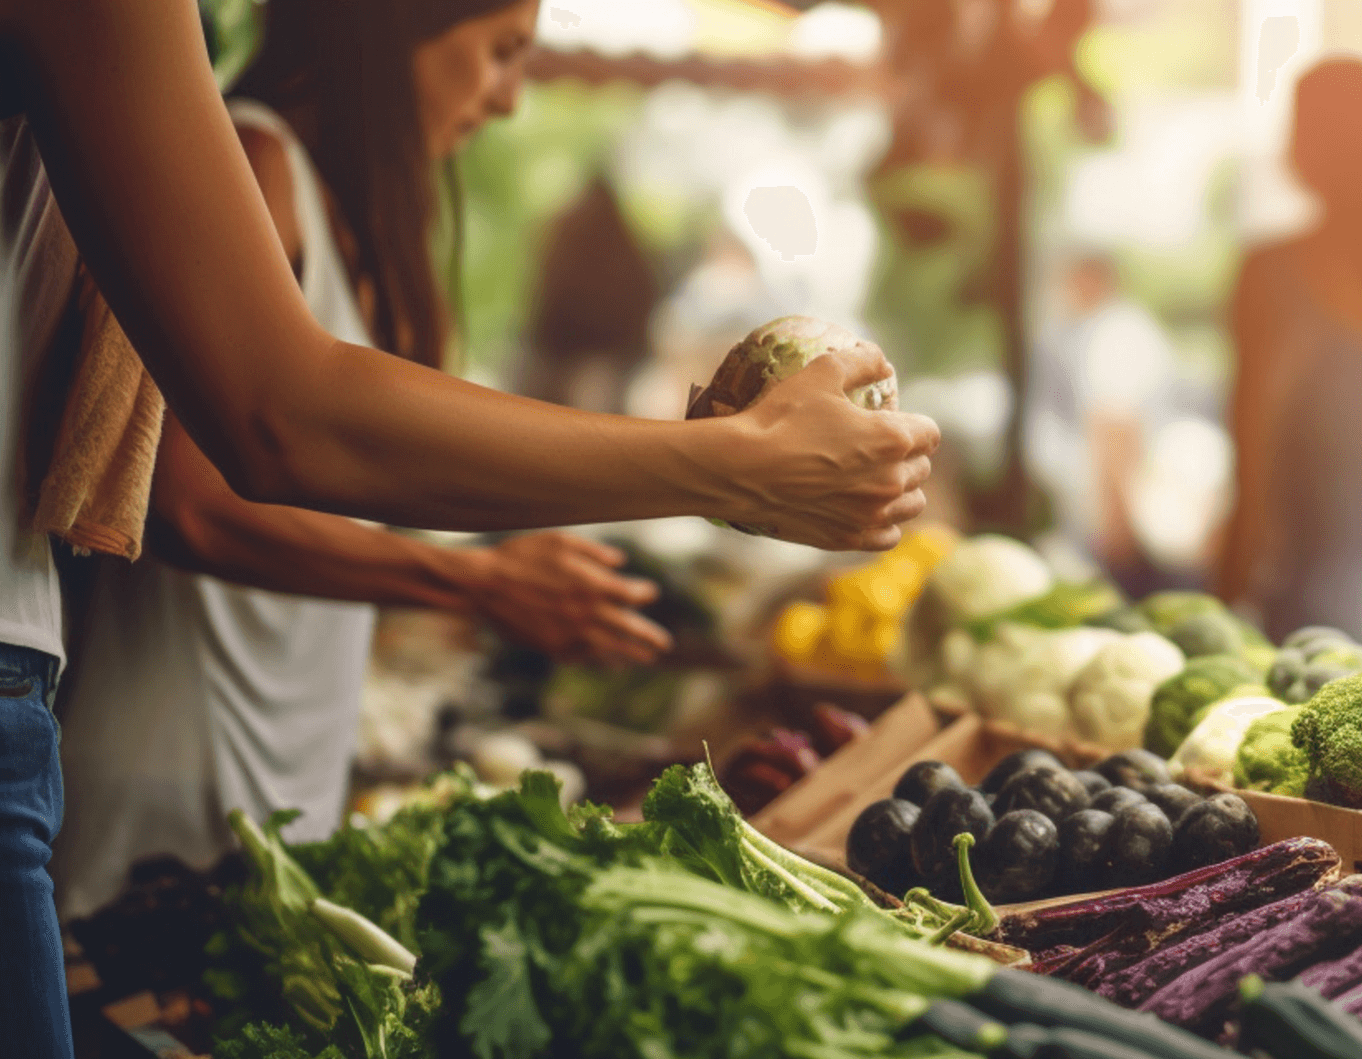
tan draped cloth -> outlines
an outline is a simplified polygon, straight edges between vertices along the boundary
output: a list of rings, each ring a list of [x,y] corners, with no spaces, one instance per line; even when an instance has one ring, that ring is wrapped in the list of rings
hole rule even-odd
[[[39,489],[34,520],[35,530],[56,535],[80,552],[98,552],[136,560],[140,555],[165,407],[163,398],[90,276],[82,268],[78,274],[75,309],[82,319],[80,344],[51,455]]]

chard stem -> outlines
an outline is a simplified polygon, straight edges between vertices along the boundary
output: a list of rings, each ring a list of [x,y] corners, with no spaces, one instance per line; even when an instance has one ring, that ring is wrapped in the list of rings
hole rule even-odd
[[[761,867],[775,875],[807,903],[816,909],[831,912],[840,912],[842,908],[796,877],[783,866],[777,863],[756,847],[744,836],[741,840],[745,852]]]

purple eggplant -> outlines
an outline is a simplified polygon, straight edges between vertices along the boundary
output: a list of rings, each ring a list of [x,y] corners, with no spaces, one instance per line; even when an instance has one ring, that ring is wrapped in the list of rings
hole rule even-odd
[[[1194,920],[1184,929],[1158,937],[1143,934],[1151,943],[1142,952],[1131,953],[1135,958],[1122,961],[1109,958],[1099,973],[1083,974],[1081,970],[1068,980],[1077,981],[1122,1006],[1136,1007],[1174,979],[1260,933],[1296,916],[1313,901],[1315,891],[1307,890],[1245,912],[1233,912],[1221,917],[1216,923],[1203,925]]]
[[[1213,920],[1231,909],[1245,911],[1311,887],[1339,864],[1339,856],[1326,841],[1300,836],[1257,849],[1237,858],[1155,883],[1097,898],[1005,916],[1000,925],[998,939],[1036,953],[1061,946],[1085,947],[1125,923],[1136,908],[1142,909],[1154,926],[1195,918]]]
[[[1318,962],[1301,973],[1298,980],[1301,984],[1313,989],[1326,999],[1334,1000],[1362,987],[1362,946],[1340,958]],[[1338,888],[1362,889],[1362,876],[1351,876],[1338,884]]]
[[[1362,938],[1362,895],[1339,888],[1312,893],[1299,914],[1260,933],[1169,982],[1140,1005],[1140,1010],[1151,1012],[1163,1020],[1214,1038],[1237,1002],[1239,981],[1251,973],[1268,980],[1283,980],[1316,961],[1332,958],[1357,947]]]

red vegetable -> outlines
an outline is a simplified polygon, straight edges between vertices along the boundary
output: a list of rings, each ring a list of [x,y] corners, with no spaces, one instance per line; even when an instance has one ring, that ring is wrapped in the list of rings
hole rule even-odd
[[[869,722],[861,716],[828,703],[818,703],[813,709],[810,735],[815,751],[826,757],[869,730]]]
[[[765,738],[752,738],[742,744],[724,766],[721,782],[740,810],[747,816],[757,812],[795,782],[816,768],[820,759],[803,734],[776,727]]]
[[[1362,937],[1362,897],[1347,890],[1332,889],[1313,893],[1299,915],[1266,930],[1167,983],[1139,1007],[1163,1020],[1210,1037],[1218,1035],[1237,1001],[1239,980],[1252,973],[1270,981],[1288,979],[1303,967],[1354,948]]]
[[[1258,849],[1236,858],[1145,886],[1123,890],[1107,896],[1005,917],[999,927],[998,940],[1035,952],[1067,945],[1085,947],[1127,924],[1137,908],[1147,918],[1148,928],[1159,933],[1188,920],[1212,921],[1225,911],[1250,909],[1310,887],[1340,863],[1337,853],[1326,842],[1301,836]]]

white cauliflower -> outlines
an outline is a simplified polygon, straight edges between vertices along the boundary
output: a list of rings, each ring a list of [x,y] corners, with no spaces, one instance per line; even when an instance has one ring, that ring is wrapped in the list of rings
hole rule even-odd
[[[929,586],[949,611],[952,622],[961,622],[993,615],[1024,601],[1043,595],[1053,586],[1053,575],[1049,567],[1035,551],[1023,543],[1004,536],[984,534],[962,542],[934,570]]]
[[[1243,694],[1229,697],[1208,707],[1203,716],[1169,760],[1169,772],[1177,780],[1190,769],[1200,776],[1228,785],[1233,785],[1233,770],[1236,757],[1249,727],[1256,718],[1288,708],[1282,701],[1264,694]]]
[[[1070,703],[1075,732],[1081,737],[1113,751],[1132,749],[1142,745],[1154,690],[1164,681],[1182,671],[1186,658],[1177,646],[1156,633],[1139,633],[1123,637],[1101,648],[1076,678],[1070,693]]]
[[[1006,623],[999,626],[996,638],[979,649],[970,682],[980,713],[992,719],[1005,720],[1024,728],[1052,735],[1062,735],[1070,728],[1069,689],[1076,677],[1103,647],[1121,638],[1121,634],[1111,630],[1084,627],[1053,631]]]

